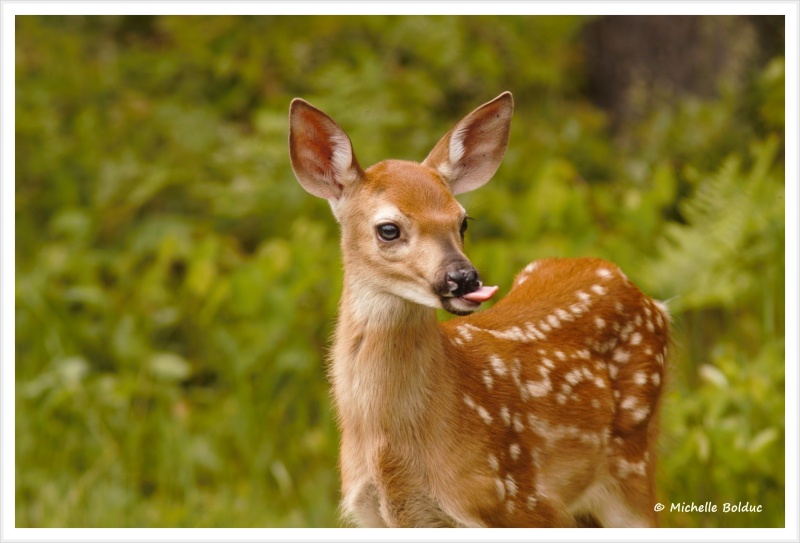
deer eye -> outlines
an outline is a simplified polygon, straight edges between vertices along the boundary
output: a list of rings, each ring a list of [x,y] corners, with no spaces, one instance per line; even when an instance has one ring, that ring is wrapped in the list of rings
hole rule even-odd
[[[396,224],[392,223],[385,223],[377,226],[377,232],[380,239],[384,241],[393,241],[400,237],[400,228]]]
[[[468,225],[468,221],[475,220],[471,217],[467,215],[463,219],[460,228],[460,234],[463,241],[465,233],[467,231]]]

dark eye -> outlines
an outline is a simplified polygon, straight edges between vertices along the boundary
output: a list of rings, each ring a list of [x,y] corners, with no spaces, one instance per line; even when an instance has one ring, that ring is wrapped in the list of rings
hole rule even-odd
[[[467,221],[467,217],[465,217],[462,222],[460,229],[460,234],[462,238],[463,238],[468,226]]]
[[[382,241],[392,241],[397,239],[400,235],[400,230],[398,226],[392,223],[386,223],[377,226],[378,235]]]

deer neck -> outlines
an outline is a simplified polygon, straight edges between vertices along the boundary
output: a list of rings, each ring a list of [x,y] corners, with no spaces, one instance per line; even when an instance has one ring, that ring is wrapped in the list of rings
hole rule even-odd
[[[432,403],[441,403],[451,379],[447,378],[449,369],[445,363],[443,339],[434,310],[381,291],[367,281],[345,274],[345,282],[341,300],[333,352],[332,375],[336,404],[342,424],[362,431],[419,436],[423,426],[431,422]]]

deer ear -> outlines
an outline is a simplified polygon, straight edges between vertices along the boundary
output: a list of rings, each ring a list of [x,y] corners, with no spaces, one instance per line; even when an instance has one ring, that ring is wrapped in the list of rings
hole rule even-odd
[[[435,169],[448,180],[453,194],[458,194],[475,189],[487,183],[497,170],[504,155],[508,143],[513,107],[513,99],[510,92],[505,92],[493,100],[477,108],[465,117],[439,141],[422,163]]]
[[[363,177],[363,171],[356,160],[349,137],[328,115],[301,99],[295,97],[290,106],[290,122],[289,139],[290,157],[292,168],[299,183],[310,194],[329,200],[335,200],[341,197],[345,189]]]

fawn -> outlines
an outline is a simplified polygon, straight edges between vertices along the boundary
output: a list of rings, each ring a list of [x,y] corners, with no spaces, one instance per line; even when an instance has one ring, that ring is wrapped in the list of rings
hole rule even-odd
[[[358,525],[373,527],[486,527],[655,526],[654,457],[660,391],[663,383],[669,321],[665,305],[642,294],[614,264],[598,259],[551,258],[531,262],[515,279],[508,295],[486,311],[471,314],[499,289],[485,286],[462,249],[467,213],[453,196],[483,186],[497,171],[508,143],[513,105],[511,93],[506,92],[467,115],[440,140],[422,163],[388,159],[363,170],[356,159],[349,136],[327,115],[300,98],[292,101],[290,109],[290,161],[298,181],[307,192],[327,200],[341,228],[344,282],[329,369],[341,437],[342,512]],[[438,323],[435,307],[462,317]]]

